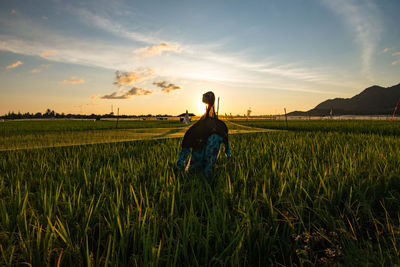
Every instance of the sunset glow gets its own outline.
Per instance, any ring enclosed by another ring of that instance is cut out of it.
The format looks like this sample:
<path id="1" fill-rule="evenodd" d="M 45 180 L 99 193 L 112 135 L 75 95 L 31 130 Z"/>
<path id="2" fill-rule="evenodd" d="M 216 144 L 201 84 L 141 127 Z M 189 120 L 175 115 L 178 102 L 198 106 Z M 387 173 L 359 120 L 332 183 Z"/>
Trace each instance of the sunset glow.
<path id="1" fill-rule="evenodd" d="M 281 114 L 284 107 L 289 111 L 310 109 L 327 98 L 350 97 L 372 85 L 390 86 L 399 83 L 400 71 L 400 28 L 397 16 L 400 10 L 400 1 L 313 0 L 292 2 L 262 1 L 247 2 L 234 1 L 228 5 L 224 2 L 206 1 L 191 2 L 135 1 L 98 2 L 94 1 L 70 1 L 66 2 L 30 1 L 26 3 L 2 0 L 0 15 L 0 113 L 17 112 L 42 112 L 49 108 L 66 113 L 104 114 L 110 112 L 111 105 L 120 108 L 122 114 L 179 114 L 188 110 L 197 114 L 205 110 L 199 103 L 204 92 L 212 90 L 222 99 L 220 113 L 244 114 L 250 106 L 255 114 Z"/>

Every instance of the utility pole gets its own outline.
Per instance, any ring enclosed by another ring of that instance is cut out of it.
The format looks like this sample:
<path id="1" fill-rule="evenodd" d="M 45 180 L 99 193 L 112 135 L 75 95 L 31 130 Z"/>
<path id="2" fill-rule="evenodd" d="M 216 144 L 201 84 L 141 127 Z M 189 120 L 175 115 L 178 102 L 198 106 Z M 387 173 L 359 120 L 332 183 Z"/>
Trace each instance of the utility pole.
<path id="1" fill-rule="evenodd" d="M 284 108 L 285 115 L 286 125 L 287 131 L 288 129 L 288 124 L 287 117 L 286 108 Z"/>
<path id="2" fill-rule="evenodd" d="M 117 113 L 117 117 L 116 128 L 118 128 L 119 112 L 119 108 L 118 106 Z"/>
<path id="3" fill-rule="evenodd" d="M 219 103 L 220 97 L 218 97 L 218 101 L 217 110 L 217 117 L 218 119 L 219 109 Z"/>

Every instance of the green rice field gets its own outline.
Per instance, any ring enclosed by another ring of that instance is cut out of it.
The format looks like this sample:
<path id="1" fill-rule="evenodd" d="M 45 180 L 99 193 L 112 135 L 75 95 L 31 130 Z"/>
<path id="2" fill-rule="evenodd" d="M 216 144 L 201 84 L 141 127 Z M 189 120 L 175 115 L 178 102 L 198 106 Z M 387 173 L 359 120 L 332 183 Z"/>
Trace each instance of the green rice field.
<path id="1" fill-rule="evenodd" d="M 177 122 L 124 122 L 126 127 L 114 129 L 114 124 L 97 125 L 93 122 L 9 122 L 0 123 L 0 177 L 0 266 L 278 266 L 400 266 L 400 123 L 385 121 L 289 121 L 287 128 L 284 121 L 244 120 L 226 123 L 232 133 L 229 138 L 233 157 L 228 159 L 220 152 L 211 182 L 207 182 L 201 173 L 185 173 L 175 166 L 186 126 Z M 145 133 L 140 140 L 134 137 L 138 133 Z M 61 140 L 67 136 L 71 139 L 67 142 Z M 96 144 L 90 144 L 91 138 L 95 139 Z M 261 129 L 277 129 L 268 132 Z"/>

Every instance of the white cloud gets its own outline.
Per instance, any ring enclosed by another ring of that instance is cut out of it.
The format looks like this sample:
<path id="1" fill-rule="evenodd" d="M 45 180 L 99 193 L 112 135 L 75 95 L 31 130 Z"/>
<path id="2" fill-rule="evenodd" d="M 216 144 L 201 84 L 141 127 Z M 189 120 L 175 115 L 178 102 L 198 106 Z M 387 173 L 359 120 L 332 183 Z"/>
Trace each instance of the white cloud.
<path id="1" fill-rule="evenodd" d="M 99 16 L 87 10 L 83 9 L 77 9 L 75 11 L 81 19 L 90 25 L 96 26 L 98 28 L 110 33 L 114 34 L 119 37 L 124 37 L 134 41 L 150 44 L 162 43 L 162 41 L 151 33 L 145 34 L 139 32 L 135 32 L 127 30 L 121 25 L 104 17 Z"/>
<path id="2" fill-rule="evenodd" d="M 381 23 L 378 14 L 378 9 L 375 4 L 368 0 L 357 2 L 353 0 L 323 0 L 324 3 L 336 13 L 344 18 L 351 31 L 355 33 L 355 40 L 359 45 L 361 49 L 362 68 L 363 74 L 369 75 L 371 71 L 371 65 L 380 36 L 381 30 Z"/>
<path id="3" fill-rule="evenodd" d="M 16 62 L 11 64 L 7 66 L 6 65 L 6 69 L 11 69 L 16 68 L 24 63 L 20 61 L 18 61 Z"/>
<path id="4" fill-rule="evenodd" d="M 37 29 L 36 33 L 39 39 L 34 41 L 32 40 L 19 38 L 14 36 L 0 34 L 0 39 L 8 39 L 7 46 L 0 46 L 0 51 L 7 51 L 19 54 L 35 56 L 40 56 L 45 51 L 52 51 L 54 52 L 52 56 L 44 54 L 46 59 L 51 61 L 76 64 L 88 66 L 93 66 L 115 70 L 116 69 L 131 69 L 133 65 L 131 55 L 131 47 L 117 46 L 99 44 L 94 44 L 90 41 L 80 40 L 74 38 L 61 36 L 56 33 L 46 34 Z"/>

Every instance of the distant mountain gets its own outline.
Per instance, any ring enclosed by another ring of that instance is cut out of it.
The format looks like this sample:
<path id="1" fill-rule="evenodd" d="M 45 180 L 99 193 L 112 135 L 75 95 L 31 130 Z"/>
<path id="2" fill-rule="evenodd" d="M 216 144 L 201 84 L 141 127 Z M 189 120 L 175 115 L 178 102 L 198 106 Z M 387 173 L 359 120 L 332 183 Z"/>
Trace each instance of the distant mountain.
<path id="1" fill-rule="evenodd" d="M 330 115 L 331 109 L 334 116 L 335 115 L 379 115 L 392 114 L 397 103 L 400 97 L 400 83 L 394 86 L 385 88 L 375 85 L 366 89 L 359 94 L 354 96 L 351 98 L 336 98 L 327 100 L 319 104 L 314 108 L 306 112 L 296 111 L 287 114 L 293 116 L 303 116 L 307 115 L 314 116 L 319 116 Z"/>

